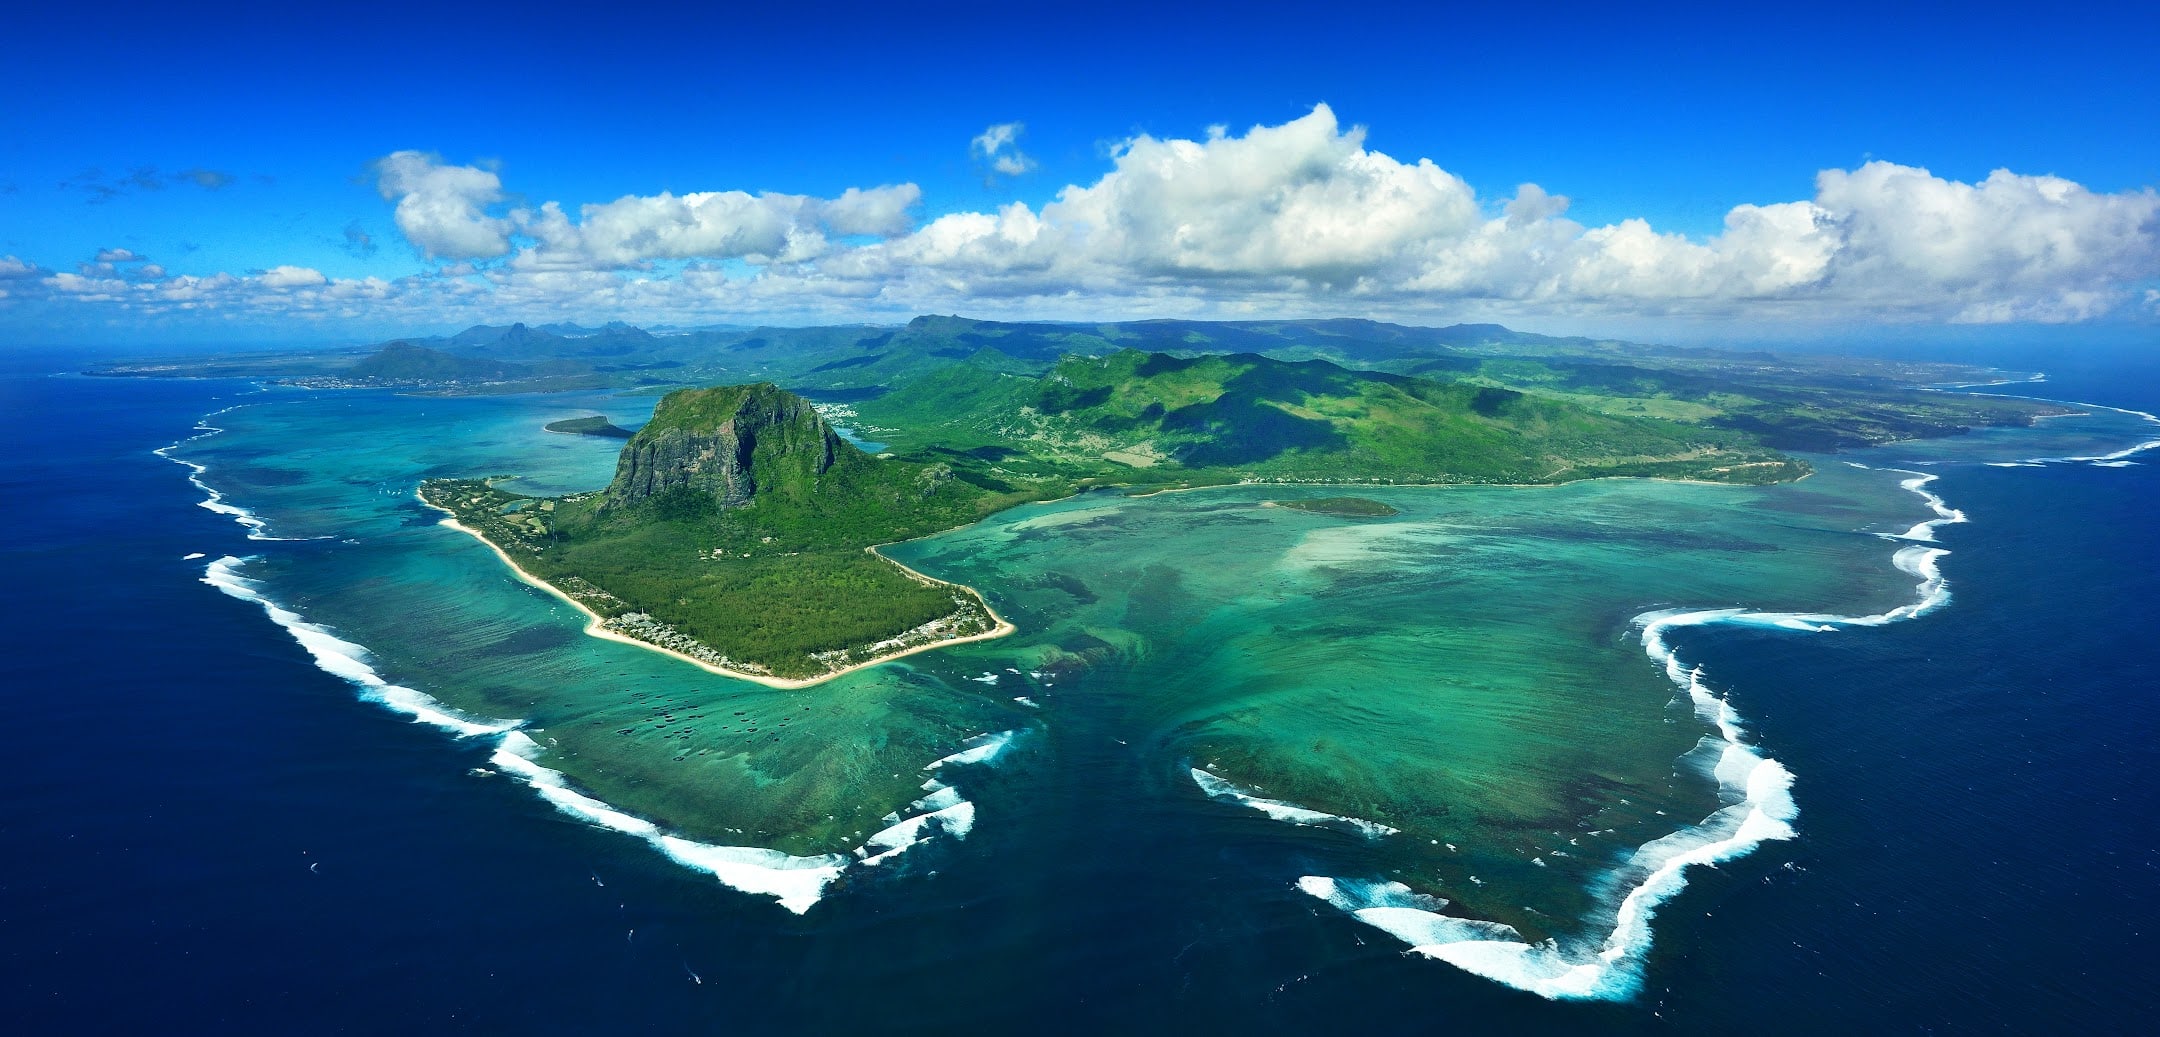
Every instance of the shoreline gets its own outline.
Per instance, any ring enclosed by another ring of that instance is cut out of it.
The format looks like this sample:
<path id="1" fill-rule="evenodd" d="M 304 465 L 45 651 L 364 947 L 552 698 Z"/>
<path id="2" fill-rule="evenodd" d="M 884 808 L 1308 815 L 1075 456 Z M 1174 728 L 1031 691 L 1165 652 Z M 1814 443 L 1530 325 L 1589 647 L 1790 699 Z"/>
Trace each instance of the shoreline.
<path id="1" fill-rule="evenodd" d="M 472 537 L 492 550 L 518 581 L 548 593 L 578 610 L 586 619 L 583 634 L 652 651 L 720 676 L 748 681 L 776 689 L 793 690 L 814 686 L 847 674 L 915 654 L 952 645 L 996 639 L 1017 632 L 1018 628 L 1000 616 L 983 596 L 973 588 L 936 579 L 923 574 L 878 552 L 877 545 L 864 549 L 920 581 L 933 585 L 959 588 L 975 595 L 995 624 L 989 631 L 912 646 L 811 678 L 786 678 L 752 673 L 721 666 L 607 629 L 607 619 L 556 586 L 525 571 L 505 550 L 479 532 L 458 522 L 454 513 L 426 501 L 415 493 L 425 507 L 445 513 L 446 517 L 437 523 Z"/>
<path id="2" fill-rule="evenodd" d="M 587 616 L 586 635 L 644 648 L 719 675 L 788 690 L 810 687 L 859 670 L 938 648 L 999 638 L 1018 632 L 1016 627 L 997 613 L 986 597 L 975 588 L 931 577 L 884 554 L 879 550 L 908 540 L 869 546 L 863 549 L 926 585 L 960 589 L 974 595 L 994 624 L 989 631 L 912 646 L 812 678 L 783 678 L 740 671 L 711 663 L 606 629 L 606 619 L 558 588 L 526 572 L 507 552 L 478 532 L 457 522 L 454 513 L 426 501 L 415 491 L 422 504 L 447 516 L 438 523 L 467 534 L 492 549 L 518 580 L 553 595 Z M 1164 494 L 1249 487 L 1442 488 L 1549 488 L 1589 482 L 1623 480 L 1744 489 L 1803 482 L 1817 473 L 1811 469 L 1794 479 L 1765 484 L 1735 483 L 1672 476 L 1604 475 L 1527 483 L 1326 481 L 1314 482 L 1255 479 L 1191 486 L 1164 486 L 1138 493 L 1122 492 L 1125 499 L 1140 499 Z M 2038 397 L 1972 392 L 1965 385 L 1945 388 L 1922 387 L 1929 391 L 2027 400 L 2064 406 L 2090 408 L 2094 405 Z M 1092 490 L 1118 491 L 1122 488 L 1113 484 L 1090 487 L 1055 499 L 1022 502 L 1011 507 L 1048 504 L 1080 497 Z M 2075 411 L 2035 416 L 2035 423 L 2048 418 L 2081 416 L 2091 411 Z M 1983 384 L 1989 386 L 2036 381 L 2030 378 Z M 1905 440 L 1869 444 L 1867 449 L 1879 449 Z M 2112 409 L 2153 419 L 2151 415 L 2108 407 Z M 946 530 L 919 538 L 942 535 Z"/>

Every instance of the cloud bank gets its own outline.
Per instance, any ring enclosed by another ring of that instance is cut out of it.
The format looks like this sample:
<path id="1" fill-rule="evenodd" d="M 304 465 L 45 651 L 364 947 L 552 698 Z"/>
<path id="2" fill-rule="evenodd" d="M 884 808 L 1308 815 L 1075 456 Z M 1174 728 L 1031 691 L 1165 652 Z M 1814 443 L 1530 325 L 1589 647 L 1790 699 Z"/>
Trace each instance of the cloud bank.
<path id="1" fill-rule="evenodd" d="M 1568 218 L 1569 199 L 1532 183 L 1489 197 L 1429 159 L 1401 160 L 1367 146 L 1367 133 L 1320 104 L 1301 118 L 1236 134 L 1216 127 L 1198 140 L 1136 136 L 1111 149 L 1108 169 L 1091 183 L 1067 185 L 1042 204 L 945 213 L 918 225 L 923 193 L 914 183 L 849 189 L 835 197 L 729 190 L 627 196 L 599 203 L 517 205 L 496 170 L 402 150 L 375 162 L 376 185 L 401 236 L 431 265 L 397 281 L 334 279 L 290 265 L 240 277 L 51 274 L 28 279 L 51 296 L 140 307 L 221 306 L 329 317 L 366 307 L 376 317 L 437 323 L 557 314 L 670 321 L 872 319 L 931 312 L 1070 318 L 1351 313 L 1402 319 L 1519 316 L 1789 322 L 1963 323 L 2080 322 L 2119 312 L 2152 313 L 2160 276 L 2160 195 L 2149 188 L 2104 194 L 2059 177 L 1998 171 L 1972 184 L 1886 161 L 1818 173 L 1812 198 L 1735 206 L 1706 238 L 1659 231 L 1641 218 L 1590 227 Z M 1029 169 L 1016 122 L 988 127 L 970 149 L 1001 173 Z M 26 275 L 10 273 L 18 297 Z"/>

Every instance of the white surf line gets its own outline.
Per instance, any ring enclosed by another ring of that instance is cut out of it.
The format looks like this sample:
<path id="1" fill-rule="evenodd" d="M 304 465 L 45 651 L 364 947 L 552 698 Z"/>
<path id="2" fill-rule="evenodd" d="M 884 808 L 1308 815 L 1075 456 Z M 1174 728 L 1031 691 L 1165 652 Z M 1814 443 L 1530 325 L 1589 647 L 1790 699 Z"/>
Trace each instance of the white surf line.
<path id="1" fill-rule="evenodd" d="M 254 603 L 310 653 L 317 667 L 360 688 L 362 698 L 464 738 L 497 737 L 490 761 L 497 771 L 517 777 L 558 810 L 596 826 L 638 837 L 681 865 L 704 872 L 738 891 L 771 897 L 789 911 L 801 915 L 822 898 L 827 887 L 852 865 L 880 866 L 940 833 L 964 840 L 973 827 L 976 806 L 936 776 L 924 781 L 925 796 L 886 818 L 888 824 L 849 854 L 797 856 L 765 847 L 707 844 L 667 833 L 656 824 L 575 790 L 565 775 L 538 762 L 546 751 L 521 729 L 522 721 L 478 718 L 463 713 L 418 690 L 388 683 L 367 661 L 368 650 L 276 603 L 261 592 L 259 583 L 239 574 L 248 560 L 228 555 L 209 563 L 202 581 L 237 599 Z M 1014 744 L 1020 732 L 1004 730 L 964 740 L 959 751 L 925 765 L 925 773 L 948 767 L 991 763 Z"/>
<path id="2" fill-rule="evenodd" d="M 327 628 L 307 621 L 261 593 L 260 583 L 239 574 L 247 559 L 227 555 L 210 562 L 201 581 L 235 598 L 261 606 L 272 621 L 289 633 L 312 657 L 317 667 L 358 687 L 363 698 L 455 734 L 460 738 L 507 733 L 519 725 L 517 721 L 484 719 L 465 714 L 415 689 L 389 684 L 367 661 L 367 649 L 337 636 Z"/>
<path id="3" fill-rule="evenodd" d="M 1935 541 L 1935 530 L 1937 526 L 1957 524 L 1968 521 L 1967 516 L 1960 510 L 1949 507 L 1943 499 L 1925 487 L 1938 479 L 1938 475 L 1895 469 L 1889 469 L 1913 476 L 1901 483 L 1901 488 L 1920 496 L 1938 517 L 1915 524 L 1903 534 L 1894 536 L 1885 534 L 1884 539 L 1931 542 Z M 1898 564 L 1900 569 L 1911 572 L 1904 564 Z"/>
<path id="4" fill-rule="evenodd" d="M 2119 467 L 2134 463 L 2129 459 L 2140 453 L 2160 448 L 2160 438 L 2153 438 L 2107 454 L 2025 458 L 2010 462 L 1985 462 L 1992 467 L 2023 467 L 2062 463 L 2084 463 L 2104 467 Z M 2140 410 L 2080 401 L 2073 401 L 2026 395 L 1998 393 L 1960 392 L 1967 395 L 2045 403 L 2107 411 L 2138 418 L 2150 425 L 2160 427 L 2160 415 Z M 1929 388 L 1923 391 L 1947 392 L 1954 390 Z M 2044 375 L 2039 375 L 2027 381 L 2044 381 Z"/>
<path id="5" fill-rule="evenodd" d="M 960 798 L 957 790 L 933 778 L 922 786 L 930 793 L 909 805 L 912 816 L 888 815 L 889 825 L 849 853 L 797 856 L 765 847 L 703 843 L 667 833 L 657 825 L 574 789 L 563 774 L 536 762 L 544 750 L 521 730 L 506 732 L 491 761 L 499 770 L 518 776 L 558 810 L 597 826 L 641 838 L 676 863 L 708 874 L 737 891 L 772 897 L 782 907 L 800 916 L 822 899 L 828 887 L 853 865 L 878 867 L 939 834 L 965 840 L 975 822 L 975 804 Z M 926 772 L 948 764 L 989 763 L 1013 741 L 1018 732 L 1008 731 L 978 736 L 962 744 L 968 748 L 925 766 Z"/>
<path id="6" fill-rule="evenodd" d="M 1620 894 L 1609 933 L 1599 942 L 1526 941 L 1511 925 L 1442 914 L 1446 900 L 1417 894 L 1401 883 L 1310 875 L 1299 879 L 1298 888 L 1411 945 L 1411 952 L 1443 961 L 1471 973 L 1554 1000 L 1624 1000 L 1640 990 L 1642 970 L 1654 937 L 1652 922 L 1658 907 L 1685 888 L 1687 868 L 1741 858 L 1767 841 L 1792 839 L 1797 815 L 1788 768 L 1746 743 L 1742 719 L 1726 698 L 1703 684 L 1701 666 L 1687 666 L 1666 641 L 1669 630 L 1720 623 L 1812 632 L 1881 625 L 1916 617 L 1948 604 L 1951 594 L 1937 564 L 1945 549 L 1910 544 L 1892 554 L 1895 567 L 1919 578 L 1912 603 L 1870 616 L 1723 609 L 1650 611 L 1634 618 L 1645 652 L 1689 698 L 1697 715 L 1713 730 L 1692 753 L 1715 751 L 1714 777 L 1723 806 L 1698 823 L 1642 845 L 1602 883 Z M 1935 527 L 1969 520 L 1925 488 L 1936 476 L 1907 472 L 1901 487 L 1921 497 L 1938 516 L 1895 539 L 1932 539 Z"/>
<path id="7" fill-rule="evenodd" d="M 2023 378 L 2005 378 L 1984 382 L 1956 383 L 1942 383 L 1916 387 L 1924 391 L 1960 391 L 2020 384 L 2038 384 L 2047 382 L 2046 372 L 2036 372 Z"/>
<path id="8" fill-rule="evenodd" d="M 194 428 L 197 434 L 156 449 L 152 453 L 189 469 L 188 481 L 207 497 L 197 505 L 215 513 L 230 516 L 247 530 L 247 539 L 258 541 L 300 541 L 329 538 L 325 537 L 281 537 L 268 534 L 268 524 L 248 509 L 227 503 L 225 494 L 204 482 L 202 476 L 208 472 L 207 466 L 173 456 L 172 452 L 190 443 L 223 433 L 226 429 L 209 424 L 210 419 L 253 404 L 235 404 L 211 412 L 198 420 Z"/>
<path id="9" fill-rule="evenodd" d="M 573 789 L 563 774 L 536 762 L 544 750 L 521 730 L 504 734 L 490 762 L 503 772 L 517 776 L 560 812 L 605 829 L 639 837 L 679 864 L 711 875 L 723 884 L 740 891 L 774 898 L 783 908 L 800 915 L 813 906 L 847 866 L 848 858 L 837 854 L 803 857 L 768 848 L 706 844 L 667 834 L 655 824 Z"/>
<path id="10" fill-rule="evenodd" d="M 1346 829 L 1372 839 L 1400 833 L 1398 829 L 1368 820 L 1309 809 L 1290 802 L 1260 797 L 1203 768 L 1190 768 L 1190 776 L 1202 791 L 1212 799 L 1240 804 L 1258 811 L 1276 820 L 1303 826 Z"/>
<path id="11" fill-rule="evenodd" d="M 872 835 L 853 852 L 863 866 L 879 866 L 936 834 L 944 834 L 963 841 L 973 829 L 976 807 L 961 797 L 958 789 L 933 776 L 920 786 L 927 793 L 906 808 L 912 815 L 897 811 L 885 816 L 888 827 Z M 1009 749 L 1020 736 L 1020 730 L 985 733 L 963 741 L 961 750 L 926 764 L 921 770 L 927 774 L 947 767 L 989 764 Z"/>

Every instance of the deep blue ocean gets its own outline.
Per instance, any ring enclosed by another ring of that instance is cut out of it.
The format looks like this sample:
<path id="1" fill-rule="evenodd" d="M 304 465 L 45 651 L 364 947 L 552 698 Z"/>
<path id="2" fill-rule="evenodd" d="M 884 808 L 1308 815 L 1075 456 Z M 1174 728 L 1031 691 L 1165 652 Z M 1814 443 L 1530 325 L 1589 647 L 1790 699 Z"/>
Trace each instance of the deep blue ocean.
<path id="1" fill-rule="evenodd" d="M 488 752 L 360 700 L 251 605 L 202 584 L 202 559 L 247 552 L 243 528 L 205 509 L 182 468 L 155 454 L 249 385 L 60 377 L 81 357 L 14 354 L 0 368 L 0 489 L 16 509 L 0 558 L 17 598 L 0 635 L 0 689 L 7 707 L 0 776 L 0 1026 L 11 1032 L 425 1032 L 540 1033 L 1107 1032 L 1132 1033 L 1463 1032 L 2144 1032 L 2160 1007 L 2152 942 L 2160 925 L 2160 674 L 2153 662 L 2160 623 L 2160 467 L 1952 468 L 1932 488 L 1973 520 L 1941 530 L 1954 603 L 1924 620 L 1818 638 L 1708 626 L 1674 636 L 1732 691 L 1757 741 L 1796 772 L 1800 836 L 1694 878 L 1663 912 L 1641 995 L 1628 1003 L 1553 1003 L 1425 960 L 1282 883 L 1279 860 L 1190 840 L 1142 797 L 1103 823 L 1051 840 L 986 826 L 933 874 L 894 895 L 838 898 L 797 919 L 555 811 L 520 785 L 467 777 Z M 2043 395 L 2160 411 L 2160 363 L 2151 358 L 2005 354 L 1988 362 L 2050 370 Z M 992 775 L 969 793 L 988 810 L 1032 787 Z M 1105 787 L 1070 794 L 1114 803 L 1119 760 L 1100 760 Z"/>

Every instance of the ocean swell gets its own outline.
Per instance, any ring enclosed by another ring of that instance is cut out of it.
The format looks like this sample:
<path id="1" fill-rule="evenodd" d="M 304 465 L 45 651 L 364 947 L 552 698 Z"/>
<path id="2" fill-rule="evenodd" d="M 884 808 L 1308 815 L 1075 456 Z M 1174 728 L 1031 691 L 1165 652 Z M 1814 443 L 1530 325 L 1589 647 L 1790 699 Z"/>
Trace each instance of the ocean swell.
<path id="1" fill-rule="evenodd" d="M 317 667 L 358 687 L 363 698 L 463 737 L 506 733 L 518 725 L 515 721 L 489 720 L 467 716 L 415 689 L 388 683 L 367 661 L 364 647 L 336 636 L 327 628 L 309 622 L 262 594 L 259 583 L 239 574 L 247 560 L 228 555 L 210 562 L 201 581 L 235 598 L 261 606 L 272 621 L 289 633 L 312 657 Z"/>
<path id="2" fill-rule="evenodd" d="M 1988 462 L 1991 467 L 2024 467 L 2063 463 L 2080 463 L 2103 467 L 2123 467 L 2137 462 L 2131 460 L 2135 455 L 2160 448 L 2160 438 L 2153 438 L 2104 454 L 2035 457 L 2006 462 Z M 2137 418 L 2149 425 L 2160 427 L 2160 416 L 2146 411 L 2078 401 L 2053 400 L 2041 397 L 1996 393 L 1970 393 L 1972 395 L 2046 403 L 2054 403 L 2094 410 L 2102 410 Z M 2044 380 L 2044 376 L 2036 376 L 2025 381 L 2039 382 Z M 2006 382 L 1988 384 L 2012 384 Z"/>
<path id="3" fill-rule="evenodd" d="M 1601 938 L 1529 942 L 1510 926 L 1444 914 L 1446 900 L 1415 893 L 1400 883 L 1310 875 L 1299 879 L 1298 888 L 1409 944 L 1412 952 L 1549 999 L 1625 999 L 1638 992 L 1658 907 L 1685 888 L 1687 869 L 1742 857 L 1767 841 L 1792 839 L 1798 810 L 1791 793 L 1792 775 L 1786 767 L 1747 743 L 1742 719 L 1729 700 L 1704 683 L 1701 667 L 1686 664 L 1669 642 L 1669 633 L 1680 628 L 1725 624 L 1816 633 L 1851 627 L 1873 627 L 1916 617 L 1948 604 L 1951 594 L 1938 562 L 1948 551 L 1931 546 L 1937 527 L 1969 521 L 1927 488 L 1936 475 L 1908 472 L 1900 487 L 1920 497 L 1937 517 L 1885 538 L 1904 543 L 1892 556 L 1892 565 L 1918 579 L 1912 602 L 1874 615 L 1759 611 L 1739 608 L 1655 610 L 1633 618 L 1642 645 L 1711 731 L 1688 757 L 1715 760 L 1709 770 L 1722 806 L 1701 821 L 1638 847 L 1604 882 L 1610 927 Z"/>
<path id="4" fill-rule="evenodd" d="M 1303 826 L 1334 828 L 1350 831 L 1374 839 L 1399 833 L 1398 829 L 1367 820 L 1317 811 L 1284 801 L 1260 797 L 1209 771 L 1199 768 L 1190 768 L 1190 775 L 1203 792 L 1213 799 L 1241 804 L 1258 811 L 1273 819 Z"/>
<path id="5" fill-rule="evenodd" d="M 226 430 L 210 424 L 208 420 L 246 405 L 235 405 L 212 412 L 198 421 L 194 428 L 196 434 L 152 451 L 156 455 L 188 468 L 188 481 L 207 496 L 197 505 L 216 514 L 226 515 L 245 528 L 248 539 L 256 541 L 294 541 L 325 538 L 299 538 L 274 536 L 268 533 L 268 524 L 248 509 L 229 503 L 222 492 L 206 483 L 202 477 L 208 470 L 207 466 L 175 456 L 174 452 L 187 444 L 222 433 Z"/>
<path id="6" fill-rule="evenodd" d="M 310 654 L 317 667 L 358 687 L 363 698 L 464 738 L 497 737 L 490 763 L 500 772 L 520 779 L 559 811 L 599 827 L 640 838 L 680 865 L 702 872 L 739 891 L 773 898 L 781 907 L 801 915 L 822 898 L 828 887 L 852 865 L 879 866 L 940 834 L 963 840 L 973 827 L 976 806 L 935 776 L 923 782 L 924 796 L 886 818 L 888 825 L 851 852 L 799 857 L 769 848 L 702 843 L 665 832 L 658 825 L 576 790 L 565 775 L 538 762 L 545 751 L 512 720 L 493 720 L 468 716 L 416 689 L 390 683 L 369 663 L 366 649 L 278 604 L 263 593 L 260 583 L 240 574 L 248 559 L 228 555 L 210 562 L 201 581 L 235 598 L 256 604 Z M 991 763 L 1014 744 L 1020 732 L 1002 730 L 963 741 L 959 751 L 925 765 L 924 771 Z"/>

